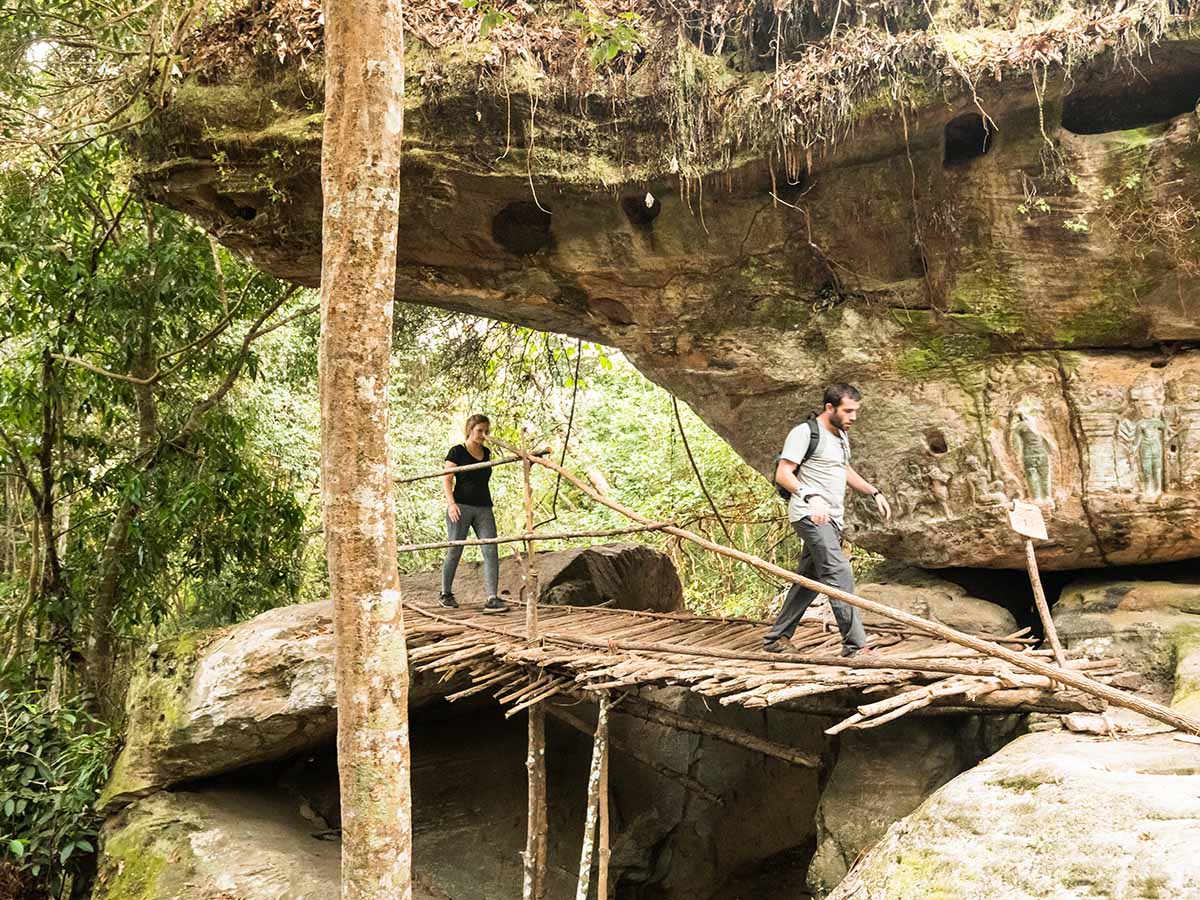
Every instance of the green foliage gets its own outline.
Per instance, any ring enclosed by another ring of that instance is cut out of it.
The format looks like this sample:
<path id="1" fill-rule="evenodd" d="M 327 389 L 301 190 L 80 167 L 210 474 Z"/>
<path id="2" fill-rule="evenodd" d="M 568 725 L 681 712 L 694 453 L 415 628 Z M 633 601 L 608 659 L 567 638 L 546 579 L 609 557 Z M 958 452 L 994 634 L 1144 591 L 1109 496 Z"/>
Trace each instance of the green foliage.
<path id="1" fill-rule="evenodd" d="M 179 215 L 140 203 L 119 179 L 125 159 L 116 141 L 100 141 L 53 168 L 30 163 L 5 173 L 0 218 L 0 469 L 15 473 L 24 504 L 6 509 L 5 533 L 25 537 L 39 495 L 48 499 L 50 527 L 61 534 L 52 554 L 41 541 L 41 559 L 5 559 L 0 624 L 52 628 L 56 641 L 20 648 L 77 658 L 95 624 L 95 605 L 106 592 L 115 597 L 103 620 L 119 638 L 135 640 L 149 629 L 224 623 L 295 596 L 304 522 L 302 479 L 311 473 L 279 465 L 276 456 L 248 452 L 261 430 L 251 385 L 262 378 L 260 342 L 244 343 L 244 336 L 277 306 L 281 317 L 301 301 L 285 302 L 284 287 L 213 247 L 205 233 Z M 4 640 L 0 658 L 34 672 L 52 667 L 52 660 L 15 659 Z M 30 561 L 43 571 L 26 590 Z"/>
<path id="2" fill-rule="evenodd" d="M 90 717 L 78 700 L 54 707 L 44 695 L 33 693 L 15 694 L 0 690 L 0 785 L 0 861 L 8 861 L 45 885 L 53 895 L 61 895 L 62 886 L 78 876 L 88 857 L 94 855 L 100 821 L 92 805 L 107 776 L 116 738 L 110 728 Z"/>
<path id="3" fill-rule="evenodd" d="M 633 11 L 626 11 L 612 17 L 600 16 L 590 9 L 588 13 L 575 12 L 572 17 L 572 23 L 579 27 L 590 50 L 589 54 L 592 65 L 598 68 L 612 62 L 619 56 L 633 57 L 646 46 L 646 39 L 643 33 L 643 25 L 640 15 Z"/>
<path id="4" fill-rule="evenodd" d="M 480 15 L 479 39 L 486 38 L 490 31 L 506 24 L 513 19 L 511 14 L 498 8 L 485 0 L 462 0 L 462 8 L 467 11 L 477 10 Z"/>

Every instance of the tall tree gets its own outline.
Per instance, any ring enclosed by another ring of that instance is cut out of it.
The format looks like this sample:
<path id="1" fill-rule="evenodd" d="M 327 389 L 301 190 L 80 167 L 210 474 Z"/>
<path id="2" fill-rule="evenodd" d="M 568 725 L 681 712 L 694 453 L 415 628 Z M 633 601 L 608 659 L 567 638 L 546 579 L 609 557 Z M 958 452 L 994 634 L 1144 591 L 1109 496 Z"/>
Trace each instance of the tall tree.
<path id="1" fill-rule="evenodd" d="M 394 296 L 404 89 L 402 9 L 400 0 L 325 0 L 326 93 L 322 159 L 323 200 L 322 321 L 320 353 L 321 467 L 326 550 L 333 602 L 337 661 L 338 743 L 343 831 L 342 898 L 411 898 L 411 802 L 407 712 L 408 668 L 396 556 L 394 499 L 387 451 L 388 411 L 387 399 Z"/>

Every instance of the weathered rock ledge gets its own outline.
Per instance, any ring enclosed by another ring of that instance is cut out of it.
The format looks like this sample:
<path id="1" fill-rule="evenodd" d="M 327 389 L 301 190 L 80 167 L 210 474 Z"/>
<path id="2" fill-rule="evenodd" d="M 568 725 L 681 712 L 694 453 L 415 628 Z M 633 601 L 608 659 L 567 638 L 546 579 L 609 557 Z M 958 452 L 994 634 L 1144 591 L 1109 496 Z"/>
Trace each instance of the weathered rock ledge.
<path id="1" fill-rule="evenodd" d="M 602 103 L 522 63 L 502 78 L 488 67 L 489 41 L 433 46 L 411 41 L 397 298 L 602 340 L 623 350 L 644 373 L 686 400 L 756 468 L 767 471 L 788 428 L 817 405 L 823 384 L 845 378 L 865 389 L 867 405 L 854 433 L 855 465 L 890 493 L 899 514 L 890 526 L 855 508 L 855 539 L 868 549 L 923 566 L 1021 567 L 1021 544 L 1007 531 L 1002 506 L 1007 496 L 1036 500 L 1047 514 L 1052 539 L 1041 551 L 1043 566 L 1066 569 L 1200 557 L 1200 292 L 1200 229 L 1194 227 L 1200 182 L 1200 43 L 1181 19 L 1149 54 L 1117 67 L 1103 54 L 1077 65 L 1068 80 L 1057 68 L 978 78 L 975 97 L 946 81 L 903 80 L 904 117 L 882 93 L 857 100 L 836 143 L 760 149 L 757 130 L 777 127 L 737 98 L 764 90 L 771 76 L 689 43 L 656 42 L 621 94 L 609 78 Z M 152 197 L 187 212 L 274 275 L 316 286 L 320 260 L 320 54 L 280 64 L 262 56 L 187 79 L 140 139 L 145 163 L 140 179 Z M 668 164 L 690 109 L 701 124 L 744 136 L 738 152 L 709 154 L 708 177 L 683 179 Z M 1036 37 L 996 28 L 944 37 L 962 52 Z"/>

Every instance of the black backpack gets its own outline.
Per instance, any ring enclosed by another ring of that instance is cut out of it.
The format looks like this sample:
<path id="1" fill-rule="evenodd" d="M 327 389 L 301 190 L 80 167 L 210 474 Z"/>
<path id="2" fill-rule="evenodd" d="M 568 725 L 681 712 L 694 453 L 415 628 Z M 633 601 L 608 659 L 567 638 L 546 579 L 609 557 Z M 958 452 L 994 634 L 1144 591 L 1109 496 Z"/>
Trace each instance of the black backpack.
<path id="1" fill-rule="evenodd" d="M 818 445 L 820 437 L 820 425 L 815 417 L 807 420 L 810 431 L 810 439 L 806 451 L 794 470 L 794 475 L 799 472 L 800 465 L 814 453 Z M 775 460 L 775 466 L 772 472 L 772 483 L 778 496 L 785 501 L 789 501 L 791 496 L 790 492 L 775 481 L 775 472 L 782 457 L 781 453 Z"/>

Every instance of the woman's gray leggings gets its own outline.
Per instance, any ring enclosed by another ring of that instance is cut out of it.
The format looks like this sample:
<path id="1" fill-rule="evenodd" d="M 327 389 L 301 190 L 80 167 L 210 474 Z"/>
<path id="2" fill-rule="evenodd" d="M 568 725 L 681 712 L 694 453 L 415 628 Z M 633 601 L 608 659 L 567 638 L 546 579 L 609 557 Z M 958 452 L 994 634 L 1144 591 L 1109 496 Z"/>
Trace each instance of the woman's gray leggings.
<path id="1" fill-rule="evenodd" d="M 497 530 L 492 507 L 458 504 L 460 515 L 458 522 L 453 522 L 447 513 L 446 518 L 448 541 L 466 540 L 470 528 L 474 530 L 476 538 L 496 538 Z M 498 596 L 499 561 L 497 545 L 491 544 L 481 546 L 485 597 Z M 442 569 L 442 593 L 451 593 L 456 572 L 464 547 L 458 546 L 449 548 Z"/>

